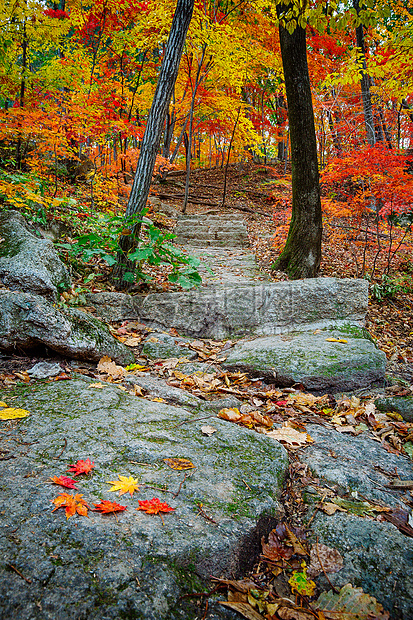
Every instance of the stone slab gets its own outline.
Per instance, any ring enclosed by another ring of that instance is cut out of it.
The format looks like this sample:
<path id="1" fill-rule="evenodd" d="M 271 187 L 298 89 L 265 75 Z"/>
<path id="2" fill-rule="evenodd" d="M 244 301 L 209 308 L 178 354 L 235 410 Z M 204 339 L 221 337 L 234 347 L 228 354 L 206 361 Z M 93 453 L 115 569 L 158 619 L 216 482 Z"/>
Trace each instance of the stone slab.
<path id="1" fill-rule="evenodd" d="M 377 349 L 371 341 L 364 337 L 362 330 L 356 327 L 351 327 L 346 330 L 319 330 L 315 333 L 309 332 L 263 337 L 237 343 L 229 352 L 222 366 L 234 371 L 242 371 L 254 376 L 261 376 L 278 386 L 302 385 L 304 390 L 323 393 L 328 392 L 336 393 L 354 390 L 375 385 L 383 385 L 385 376 L 386 362 L 386 355 Z"/>
<path id="2" fill-rule="evenodd" d="M 228 284 L 210 285 L 186 292 L 168 292 L 134 296 L 103 293 L 91 294 L 87 296 L 88 303 L 95 307 L 99 316 L 108 320 L 123 320 L 129 318 L 137 318 L 154 327 L 165 329 L 175 328 L 181 334 L 195 337 L 219 339 L 247 335 L 272 335 L 298 331 L 307 331 L 348 324 L 363 325 L 368 305 L 368 281 L 359 279 L 315 278 L 296 281 Z"/>
<path id="3" fill-rule="evenodd" d="M 273 528 L 280 511 L 279 496 L 288 465 L 287 453 L 280 444 L 251 430 L 214 418 L 213 423 L 217 431 L 209 438 L 200 431 L 205 421 L 181 408 L 132 396 L 109 384 L 97 389 L 90 380 L 75 378 L 67 382 L 38 383 L 14 388 L 7 396 L 9 402 L 28 410 L 30 415 L 12 426 L 3 421 L 1 439 L 13 453 L 11 460 L 0 460 L 2 531 L 0 542 L 0 617 L 4 620 L 119 620 L 124 617 L 145 620 L 182 620 L 196 617 L 198 608 L 182 595 L 211 588 L 206 582 L 211 575 L 236 577 L 249 567 L 260 552 L 260 539 Z M 63 508 L 53 512 L 52 500 L 63 491 L 81 494 L 90 507 L 104 500 L 114 501 L 128 508 L 124 512 L 105 515 L 90 510 L 87 518 L 76 514 L 67 520 Z M 68 465 L 89 457 L 95 466 L 90 475 L 76 477 L 76 492 L 50 484 L 50 476 L 66 475 Z M 111 493 L 109 480 L 117 480 L 119 475 L 138 477 L 140 489 L 133 496 Z M 176 510 L 162 516 L 137 511 L 139 500 L 151 500 L 155 496 Z M 164 458 L 188 458 L 195 466 L 194 470 L 181 471 L 169 469 Z M 210 520 L 200 514 L 197 505 L 201 503 Z M 30 583 L 9 569 L 13 565 Z M 220 613 L 216 619 L 229 616 Z"/>

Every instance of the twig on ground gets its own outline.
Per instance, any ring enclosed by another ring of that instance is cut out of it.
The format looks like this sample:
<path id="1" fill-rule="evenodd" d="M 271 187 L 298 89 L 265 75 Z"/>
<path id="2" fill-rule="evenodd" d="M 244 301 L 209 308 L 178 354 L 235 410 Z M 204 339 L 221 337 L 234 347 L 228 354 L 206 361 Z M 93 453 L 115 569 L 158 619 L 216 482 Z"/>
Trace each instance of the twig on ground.
<path id="1" fill-rule="evenodd" d="M 31 584 L 32 582 L 32 581 L 24 576 L 16 567 L 11 564 L 7 564 L 7 566 L 11 569 L 23 579 L 28 583 Z"/>
<path id="2" fill-rule="evenodd" d="M 325 570 L 320 558 L 319 551 L 318 541 L 318 537 L 317 535 L 316 542 L 316 547 L 317 557 L 321 568 L 328 582 L 332 588 L 335 593 L 337 594 L 339 591 L 331 582 Z"/>
<path id="3" fill-rule="evenodd" d="M 64 444 L 62 449 L 60 453 L 55 457 L 53 457 L 54 460 L 58 460 L 61 457 L 67 446 L 67 442 L 68 443 L 66 438 L 64 438 Z"/>

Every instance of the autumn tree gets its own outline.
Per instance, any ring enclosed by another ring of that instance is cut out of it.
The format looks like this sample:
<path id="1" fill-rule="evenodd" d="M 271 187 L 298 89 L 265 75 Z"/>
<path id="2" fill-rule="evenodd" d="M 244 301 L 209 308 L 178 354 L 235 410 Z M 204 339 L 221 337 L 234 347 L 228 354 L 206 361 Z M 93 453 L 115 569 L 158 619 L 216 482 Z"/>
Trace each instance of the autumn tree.
<path id="1" fill-rule="evenodd" d="M 130 219 L 135 218 L 129 234 L 121 236 L 119 243 L 120 250 L 117 256 L 117 262 L 113 269 L 112 278 L 118 291 L 127 288 L 129 284 L 124 277 L 126 273 L 133 272 L 134 263 L 129 260 L 128 255 L 131 250 L 135 248 L 138 242 L 142 222 L 140 217 L 146 206 L 148 196 L 157 154 L 164 128 L 164 123 L 169 106 L 178 71 L 187 32 L 192 16 L 194 4 L 194 0 L 178 0 L 159 76 L 155 93 L 149 113 L 146 127 L 142 142 L 133 184 L 126 211 L 125 217 L 126 225 L 130 225 Z"/>
<path id="2" fill-rule="evenodd" d="M 310 82 L 307 60 L 306 39 L 306 26 L 301 19 L 302 15 L 300 7 L 294 4 L 277 6 L 281 50 L 287 99 L 291 147 L 292 181 L 292 215 L 290 227 L 285 246 L 273 268 L 287 272 L 292 279 L 315 277 L 319 269 L 321 258 L 322 219 L 316 139 Z"/>

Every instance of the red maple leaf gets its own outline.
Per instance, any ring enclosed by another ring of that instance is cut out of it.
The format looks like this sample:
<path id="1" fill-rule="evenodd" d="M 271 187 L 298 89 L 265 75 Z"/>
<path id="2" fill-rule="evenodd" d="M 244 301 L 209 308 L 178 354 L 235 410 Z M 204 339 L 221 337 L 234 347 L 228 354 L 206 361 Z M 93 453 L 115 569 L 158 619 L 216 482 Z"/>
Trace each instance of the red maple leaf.
<path id="1" fill-rule="evenodd" d="M 98 504 L 94 504 L 95 508 L 95 510 L 105 514 L 111 513 L 119 511 L 123 511 L 127 509 L 127 507 L 121 505 L 115 502 L 113 502 L 106 500 L 102 500 L 102 502 Z"/>
<path id="2" fill-rule="evenodd" d="M 67 471 L 71 472 L 75 476 L 82 474 L 88 474 L 94 467 L 94 462 L 91 462 L 89 458 L 85 459 L 87 460 L 78 460 L 76 463 L 69 466 Z"/>
<path id="3" fill-rule="evenodd" d="M 167 513 L 175 510 L 174 508 L 170 507 L 167 503 L 163 502 L 162 504 L 158 498 L 154 498 L 151 500 L 138 500 L 140 506 L 135 510 L 142 510 L 149 514 L 158 514 L 161 518 L 163 523 L 164 523 L 161 512 Z"/>
<path id="4" fill-rule="evenodd" d="M 72 479 L 68 477 L 64 476 L 56 477 L 58 476 L 54 476 L 50 478 L 51 481 L 63 487 L 73 489 L 78 489 L 75 485 L 75 481 Z"/>

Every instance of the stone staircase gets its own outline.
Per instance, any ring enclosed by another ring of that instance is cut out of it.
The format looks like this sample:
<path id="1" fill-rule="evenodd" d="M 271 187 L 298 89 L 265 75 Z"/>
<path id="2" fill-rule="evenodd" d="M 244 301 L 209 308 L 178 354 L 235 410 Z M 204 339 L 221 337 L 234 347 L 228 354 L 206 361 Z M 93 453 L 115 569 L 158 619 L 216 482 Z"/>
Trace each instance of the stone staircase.
<path id="1" fill-rule="evenodd" d="M 176 238 L 175 242 L 180 245 L 193 247 L 238 248 L 244 248 L 249 246 L 248 234 L 243 217 L 237 214 L 221 215 L 220 214 L 207 214 L 187 215 L 179 217 L 175 230 Z"/>

